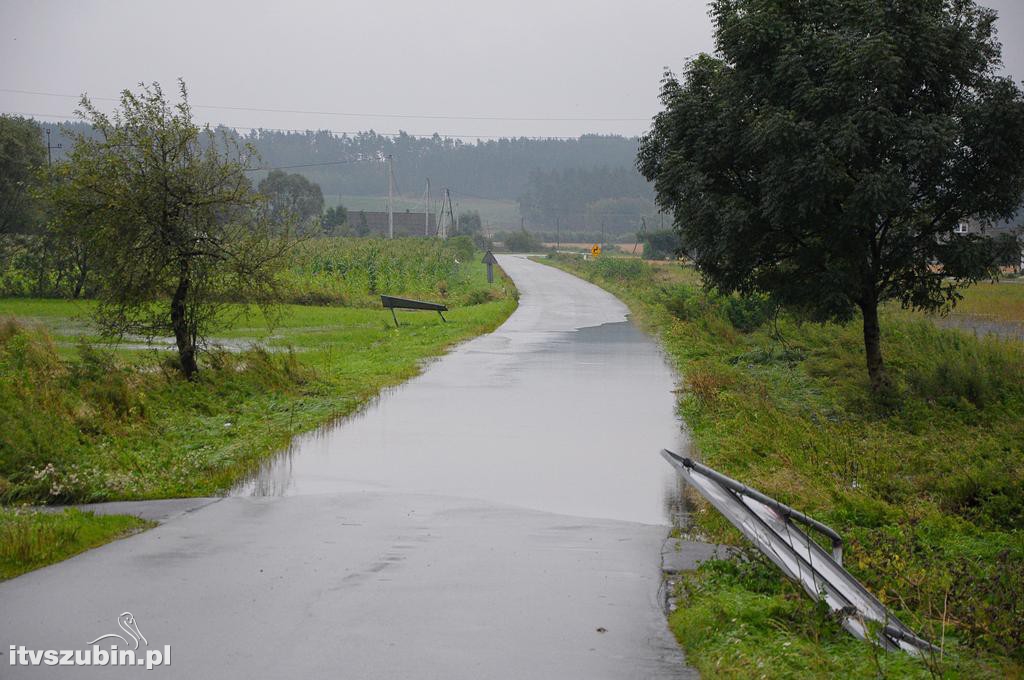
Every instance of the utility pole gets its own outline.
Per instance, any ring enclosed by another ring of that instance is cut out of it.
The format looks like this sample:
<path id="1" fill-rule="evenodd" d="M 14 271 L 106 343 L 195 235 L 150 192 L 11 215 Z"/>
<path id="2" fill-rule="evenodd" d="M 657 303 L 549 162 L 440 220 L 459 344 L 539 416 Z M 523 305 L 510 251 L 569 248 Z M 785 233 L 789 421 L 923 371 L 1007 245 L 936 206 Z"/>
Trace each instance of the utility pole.
<path id="1" fill-rule="evenodd" d="M 425 222 L 425 226 L 424 237 L 429 236 L 429 221 L 430 211 L 429 207 L 430 197 L 430 180 L 428 176 L 426 180 L 426 186 L 424 206 Z"/>
<path id="2" fill-rule="evenodd" d="M 601 245 L 604 246 L 605 242 L 605 220 L 606 219 L 602 218 L 601 223 Z"/>
<path id="3" fill-rule="evenodd" d="M 394 236 L 393 207 L 393 188 L 394 184 L 393 163 L 393 157 L 390 153 L 387 157 L 388 189 L 387 205 L 388 219 L 388 238 L 393 240 Z"/>
<path id="4" fill-rule="evenodd" d="M 641 231 L 637 233 L 637 239 L 633 249 L 633 254 L 635 254 L 640 241 L 646 234 L 646 221 L 644 217 L 641 217 L 642 225 Z"/>
<path id="5" fill-rule="evenodd" d="M 456 226 L 451 200 L 450 193 L 448 188 L 444 188 L 441 208 L 438 221 L 438 237 L 446 239 L 448 236 L 449 227 L 455 228 Z"/>
<path id="6" fill-rule="evenodd" d="M 51 131 L 50 127 L 45 130 L 47 141 L 48 169 L 52 164 L 52 155 L 51 153 L 52 149 L 61 149 L 63 144 L 59 143 L 55 146 L 51 146 L 50 139 Z"/>
<path id="7" fill-rule="evenodd" d="M 452 202 L 449 190 L 446 188 L 445 193 L 448 206 L 448 221 L 445 233 L 445 239 L 449 236 L 448 228 L 457 228 L 454 215 Z"/>
<path id="8" fill-rule="evenodd" d="M 560 247 L 560 217 L 556 215 L 556 252 Z"/>

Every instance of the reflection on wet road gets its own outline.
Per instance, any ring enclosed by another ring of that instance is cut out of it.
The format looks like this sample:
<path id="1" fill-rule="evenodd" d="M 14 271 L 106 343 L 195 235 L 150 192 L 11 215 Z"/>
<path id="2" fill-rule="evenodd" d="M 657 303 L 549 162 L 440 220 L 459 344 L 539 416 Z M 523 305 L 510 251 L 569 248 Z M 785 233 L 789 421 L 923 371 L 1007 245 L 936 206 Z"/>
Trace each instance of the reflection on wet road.
<path id="1" fill-rule="evenodd" d="M 138 617 L 151 646 L 173 645 L 173 667 L 161 668 L 161 675 L 174 678 L 333 677 L 378 679 L 443 678 L 450 680 L 553 678 L 597 680 L 694 678 L 663 618 L 661 554 L 666 538 L 664 503 L 673 498 L 673 473 L 657 450 L 681 444 L 674 406 L 672 374 L 654 344 L 625 321 L 626 308 L 602 290 L 559 271 L 517 257 L 500 260 L 522 291 L 521 307 L 499 331 L 466 344 L 431 365 L 420 377 L 385 395 L 358 417 L 296 440 L 289 454 L 279 457 L 237 495 L 182 512 L 153 529 L 0 584 L 0 639 L 32 649 L 78 649 L 124 610 Z M 0 647 L 3 678 L 49 677 L 48 668 L 10 667 Z M 109 667 L 79 668 L 75 678 L 109 678 Z"/>
<path id="2" fill-rule="evenodd" d="M 465 344 L 429 366 L 421 376 L 383 395 L 363 413 L 296 439 L 288 451 L 268 462 L 254 479 L 237 489 L 236 495 L 296 495 L 363 490 L 419 492 L 480 499 L 558 513 L 660 524 L 667 523 L 666 503 L 671 502 L 677 485 L 672 471 L 657 454 L 661 448 L 685 448 L 675 408 L 674 377 L 656 344 L 626 320 L 627 307 L 603 290 L 560 271 L 519 257 L 501 256 L 500 263 L 521 291 L 520 308 L 495 332 Z"/>

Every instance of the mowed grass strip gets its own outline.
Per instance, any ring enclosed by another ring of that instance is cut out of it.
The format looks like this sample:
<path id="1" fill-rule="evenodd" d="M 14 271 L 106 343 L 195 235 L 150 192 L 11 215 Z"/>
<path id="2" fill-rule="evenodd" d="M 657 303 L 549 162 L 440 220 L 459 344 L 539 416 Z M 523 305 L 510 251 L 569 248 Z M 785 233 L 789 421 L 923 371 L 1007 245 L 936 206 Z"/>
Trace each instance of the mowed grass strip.
<path id="1" fill-rule="evenodd" d="M 940 328 L 927 319 L 889 308 L 883 316 L 883 351 L 896 389 L 884 398 L 870 396 L 859 324 L 811 324 L 773 313 L 770 303 L 706 293 L 693 269 L 620 258 L 592 260 L 559 256 L 541 260 L 597 283 L 622 298 L 641 322 L 656 333 L 684 379 L 679 406 L 704 462 L 835 527 L 847 539 L 845 566 L 903 620 L 944 649 L 942 653 L 918 662 L 904 655 L 884 654 L 850 636 L 753 550 L 742 560 L 709 563 L 679 584 L 679 606 L 669 620 L 692 661 L 709 677 L 1021 677 L 1024 654 L 1024 343 Z M 965 292 L 978 310 L 1015 309 L 1024 298 L 1024 286 L 1006 282 L 1001 289 L 980 285 Z M 694 534 L 714 541 L 743 544 L 740 534 L 710 507 L 696 503 Z"/>

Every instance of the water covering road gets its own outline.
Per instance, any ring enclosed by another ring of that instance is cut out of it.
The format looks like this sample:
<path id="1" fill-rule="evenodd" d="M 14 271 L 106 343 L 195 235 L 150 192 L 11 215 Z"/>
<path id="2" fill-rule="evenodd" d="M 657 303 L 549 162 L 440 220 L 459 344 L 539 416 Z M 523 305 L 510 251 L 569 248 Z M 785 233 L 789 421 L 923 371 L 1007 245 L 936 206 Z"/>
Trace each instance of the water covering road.
<path id="1" fill-rule="evenodd" d="M 683 446 L 680 424 L 675 414 L 674 378 L 657 346 L 625 318 L 629 310 L 614 296 L 580 279 L 520 257 L 501 256 L 500 263 L 521 290 L 521 306 L 496 332 L 473 340 L 430 367 L 423 375 L 385 394 L 361 415 L 296 439 L 289 451 L 269 462 L 255 478 L 235 491 L 241 495 L 289 495 L 372 489 L 423 492 L 482 499 L 564 514 L 662 524 L 667 523 L 666 506 L 676 490 L 675 474 L 656 453 L 663 447 Z"/>
<path id="2" fill-rule="evenodd" d="M 8 666 L 9 644 L 36 649 L 82 649 L 95 637 L 117 630 L 117 615 L 131 611 L 150 648 L 173 647 L 172 665 L 153 670 L 164 677 L 525 678 L 691 678 L 660 610 L 660 552 L 677 487 L 671 470 L 656 453 L 663 446 L 684 447 L 674 409 L 673 376 L 655 345 L 625 320 L 626 309 L 618 300 L 586 282 L 522 258 L 505 256 L 499 262 L 521 290 L 520 307 L 498 331 L 465 344 L 429 366 L 421 376 L 387 393 L 361 414 L 302 438 L 228 498 L 173 518 L 156 528 L 0 585 L 0 677 L 51 677 L 55 669 Z M 127 677 L 140 668 L 75 668 L 68 677 Z"/>

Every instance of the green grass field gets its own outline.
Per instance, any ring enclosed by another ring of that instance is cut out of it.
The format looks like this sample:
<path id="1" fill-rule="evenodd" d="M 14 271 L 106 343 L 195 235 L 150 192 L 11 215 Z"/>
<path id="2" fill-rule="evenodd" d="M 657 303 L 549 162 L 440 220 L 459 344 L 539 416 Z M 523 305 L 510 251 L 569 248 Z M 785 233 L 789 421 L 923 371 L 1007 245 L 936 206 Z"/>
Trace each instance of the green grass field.
<path id="1" fill-rule="evenodd" d="M 628 303 L 637 318 L 659 336 L 684 381 L 679 407 L 704 462 L 833 526 L 846 538 L 845 565 L 908 625 L 942 646 L 943 653 L 920 663 L 902 655 L 882 654 L 845 633 L 764 559 L 710 562 L 679 584 L 679 608 L 669 619 L 691 661 L 708 677 L 816 678 L 821 677 L 1020 677 L 1024 656 L 1024 343 L 942 329 L 923 317 L 888 308 L 883 315 L 883 350 L 896 389 L 883 399 L 870 395 L 859 326 L 803 324 L 782 314 L 775 322 L 764 303 L 705 293 L 694 270 L 612 257 L 590 262 L 563 256 L 544 260 L 602 285 Z M 966 308 L 1015 312 L 1024 300 L 1024 285 L 1007 283 L 973 288 L 965 295 Z M 740 534 L 707 505 L 697 502 L 693 534 L 715 541 L 742 545 Z"/>

